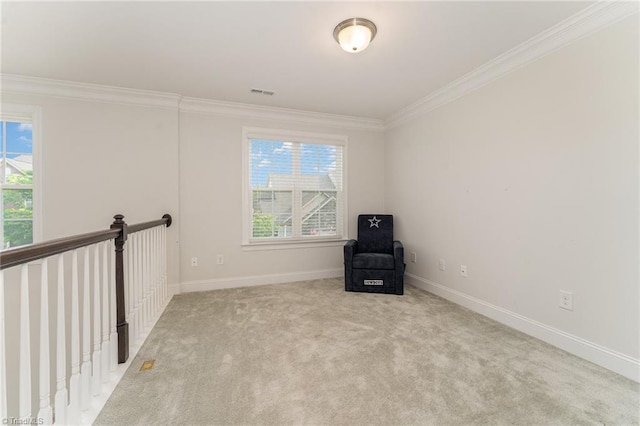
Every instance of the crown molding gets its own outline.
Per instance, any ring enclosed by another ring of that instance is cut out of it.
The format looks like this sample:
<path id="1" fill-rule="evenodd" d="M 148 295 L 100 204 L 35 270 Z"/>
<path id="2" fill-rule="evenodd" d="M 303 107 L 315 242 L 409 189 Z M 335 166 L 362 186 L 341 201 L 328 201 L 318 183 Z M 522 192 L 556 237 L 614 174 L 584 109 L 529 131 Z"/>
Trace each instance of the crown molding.
<path id="1" fill-rule="evenodd" d="M 47 96 L 70 99 L 170 109 L 182 112 L 217 115 L 235 118 L 271 120 L 301 124 L 317 125 L 345 129 L 367 130 L 380 132 L 384 131 L 384 121 L 377 119 L 355 117 L 290 109 L 194 98 L 185 97 L 175 94 L 94 84 L 6 74 L 0 74 L 0 86 L 3 94 L 21 94 Z"/>
<path id="2" fill-rule="evenodd" d="M 7 74 L 0 74 L 0 78 L 2 93 L 11 94 L 10 93 L 47 96 L 62 98 L 122 104 L 173 109 L 178 109 L 180 96 L 175 94 L 125 88 L 103 85 L 76 82 Z"/>
<path id="3" fill-rule="evenodd" d="M 620 0 L 606 1 L 601 0 L 552 27 L 524 42 L 438 90 L 389 116 L 385 121 L 385 128 L 389 129 L 399 126 L 468 94 L 528 64 L 583 38 L 638 12 L 639 7 L 637 2 Z"/>
<path id="4" fill-rule="evenodd" d="M 384 121 L 377 119 L 365 118 L 313 112 L 283 108 L 254 105 L 222 101 L 186 97 L 181 99 L 180 112 L 215 115 L 235 118 L 256 119 L 333 127 L 345 129 L 366 130 L 384 132 Z"/>

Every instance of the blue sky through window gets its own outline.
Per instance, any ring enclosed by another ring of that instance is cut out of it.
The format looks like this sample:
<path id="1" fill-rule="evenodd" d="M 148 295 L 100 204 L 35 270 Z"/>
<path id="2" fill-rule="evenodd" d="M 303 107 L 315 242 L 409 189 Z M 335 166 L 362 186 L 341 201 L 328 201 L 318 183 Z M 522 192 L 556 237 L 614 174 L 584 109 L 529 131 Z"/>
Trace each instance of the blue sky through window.
<path id="1" fill-rule="evenodd" d="M 292 174 L 292 144 L 287 142 L 253 139 L 251 141 L 251 187 L 253 188 L 266 186 L 270 174 Z"/>
<path id="2" fill-rule="evenodd" d="M 289 142 L 257 139 L 252 139 L 250 149 L 251 163 L 251 188 L 265 187 L 270 174 L 293 174 L 293 144 Z M 335 146 L 319 144 L 312 144 L 302 143 L 300 147 L 300 173 L 306 175 L 327 175 L 335 165 L 336 159 L 336 150 Z"/>
<path id="3" fill-rule="evenodd" d="M 318 144 L 301 144 L 301 174 L 318 175 L 325 175 L 329 173 L 331 169 L 335 164 L 336 158 L 336 151 L 334 146 Z"/>
<path id="4" fill-rule="evenodd" d="M 32 141 L 32 125 L 26 123 L 6 122 L 6 146 L 4 140 L 0 141 L 2 144 L 2 149 L 6 149 L 6 157 L 10 158 L 14 158 L 22 154 L 31 154 L 33 150 Z"/>

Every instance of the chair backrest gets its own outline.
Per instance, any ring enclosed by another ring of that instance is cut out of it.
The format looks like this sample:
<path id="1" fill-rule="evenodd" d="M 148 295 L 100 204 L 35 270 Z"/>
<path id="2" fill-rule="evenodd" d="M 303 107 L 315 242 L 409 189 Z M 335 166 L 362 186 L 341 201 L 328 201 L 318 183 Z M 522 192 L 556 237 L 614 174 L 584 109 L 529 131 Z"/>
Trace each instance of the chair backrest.
<path id="1" fill-rule="evenodd" d="M 393 215 L 370 214 L 368 215 L 358 215 L 358 252 L 381 253 L 393 254 Z"/>

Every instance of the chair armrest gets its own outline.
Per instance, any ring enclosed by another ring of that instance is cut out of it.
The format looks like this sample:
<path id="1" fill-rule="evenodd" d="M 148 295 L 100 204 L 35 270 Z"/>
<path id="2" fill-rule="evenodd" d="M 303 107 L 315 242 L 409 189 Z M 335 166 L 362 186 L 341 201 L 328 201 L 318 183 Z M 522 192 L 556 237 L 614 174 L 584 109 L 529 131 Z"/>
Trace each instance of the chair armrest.
<path id="1" fill-rule="evenodd" d="M 345 291 L 353 291 L 354 289 L 353 278 L 352 274 L 353 266 L 353 259 L 354 255 L 357 251 L 358 245 L 356 239 L 350 239 L 344 246 L 344 258 L 345 280 Z"/>
<path id="2" fill-rule="evenodd" d="M 357 251 L 357 249 L 358 245 L 356 240 L 352 239 L 348 241 L 347 242 L 344 247 L 344 256 L 345 262 L 349 262 L 350 263 L 354 255 Z"/>
<path id="3" fill-rule="evenodd" d="M 394 241 L 393 244 L 393 252 L 394 258 L 397 262 L 399 260 L 402 264 L 404 261 L 404 249 L 403 244 L 399 241 Z"/>
<path id="4" fill-rule="evenodd" d="M 404 247 L 400 241 L 394 241 L 393 245 L 395 264 L 395 274 L 396 284 L 395 293 L 399 295 L 404 294 L 404 273 L 406 268 L 406 264 L 404 262 Z"/>

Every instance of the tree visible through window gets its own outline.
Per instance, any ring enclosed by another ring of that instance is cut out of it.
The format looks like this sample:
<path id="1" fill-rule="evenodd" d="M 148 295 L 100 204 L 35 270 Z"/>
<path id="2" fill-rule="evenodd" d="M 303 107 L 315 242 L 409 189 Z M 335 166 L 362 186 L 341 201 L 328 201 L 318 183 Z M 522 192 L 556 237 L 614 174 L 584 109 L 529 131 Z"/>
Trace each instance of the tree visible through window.
<path id="1" fill-rule="evenodd" d="M 343 238 L 344 193 L 343 172 L 343 145 L 310 141 L 288 140 L 285 134 L 282 138 L 248 137 L 249 163 L 249 194 L 251 202 L 250 229 L 249 241 Z"/>
<path id="2" fill-rule="evenodd" d="M 33 192 L 34 177 L 33 172 L 33 133 L 32 124 L 28 122 L 0 121 L 1 130 L 0 165 L 0 189 L 1 193 L 0 202 L 0 240 L 1 248 L 6 248 L 33 243 L 34 237 Z"/>

